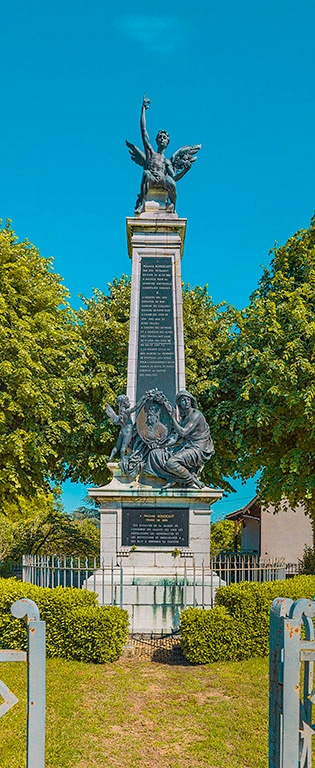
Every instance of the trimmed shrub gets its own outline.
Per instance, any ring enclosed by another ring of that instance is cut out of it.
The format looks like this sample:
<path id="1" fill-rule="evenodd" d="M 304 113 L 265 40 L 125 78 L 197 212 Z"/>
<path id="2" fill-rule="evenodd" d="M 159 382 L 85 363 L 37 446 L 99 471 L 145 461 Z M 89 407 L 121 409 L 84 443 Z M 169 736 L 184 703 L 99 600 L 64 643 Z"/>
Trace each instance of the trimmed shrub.
<path id="1" fill-rule="evenodd" d="M 280 596 L 290 598 L 294 601 L 304 597 L 313 599 L 315 592 L 315 576 L 298 576 L 290 580 L 261 583 L 245 582 L 219 588 L 216 593 L 216 606 L 209 610 L 190 608 L 181 613 L 181 647 L 186 658 L 193 663 L 208 663 L 216 661 L 239 660 L 255 656 L 266 656 L 269 648 L 269 612 L 273 599 Z"/>
<path id="2" fill-rule="evenodd" d="M 181 648 L 186 658 L 192 663 L 206 663 L 223 659 L 229 660 L 236 657 L 235 655 L 238 651 L 238 637 L 237 632 L 233 632 L 235 623 L 225 607 L 219 606 L 209 610 L 205 610 L 198 608 L 187 608 L 181 615 Z"/>
<path id="3" fill-rule="evenodd" d="M 62 647 L 58 656 L 86 662 L 102 663 L 115 661 L 119 656 L 128 635 L 128 613 L 115 606 L 94 607 L 90 606 L 84 608 L 80 607 L 67 613 L 61 621 L 60 626 L 62 633 Z"/>
<path id="4" fill-rule="evenodd" d="M 96 593 L 74 588 L 42 588 L 31 584 L 19 582 L 13 579 L 0 579 L 0 648 L 27 649 L 27 631 L 24 622 L 13 617 L 9 611 L 13 602 L 23 597 L 32 599 L 37 603 L 41 619 L 46 621 L 46 652 L 48 657 L 57 657 L 99 663 L 117 659 L 128 636 L 128 613 L 117 607 L 104 606 L 98 607 Z"/>

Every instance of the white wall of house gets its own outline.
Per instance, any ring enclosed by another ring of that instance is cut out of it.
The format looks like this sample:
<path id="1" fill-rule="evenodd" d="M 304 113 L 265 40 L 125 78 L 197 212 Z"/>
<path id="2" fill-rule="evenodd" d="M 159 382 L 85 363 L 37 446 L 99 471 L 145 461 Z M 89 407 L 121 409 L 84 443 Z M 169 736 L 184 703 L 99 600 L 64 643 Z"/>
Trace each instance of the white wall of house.
<path id="1" fill-rule="evenodd" d="M 242 521 L 242 530 L 241 541 L 242 551 L 251 551 L 249 552 L 260 554 L 260 520 L 251 519 L 248 517 Z"/>
<path id="2" fill-rule="evenodd" d="M 261 548 L 260 553 L 262 557 L 284 557 L 287 563 L 295 563 L 302 558 L 305 544 L 312 547 L 312 531 L 309 517 L 304 514 L 304 509 L 300 504 L 294 510 L 290 508 L 286 511 L 283 504 L 278 512 L 275 512 L 274 507 L 270 505 L 265 509 L 261 508 Z"/>

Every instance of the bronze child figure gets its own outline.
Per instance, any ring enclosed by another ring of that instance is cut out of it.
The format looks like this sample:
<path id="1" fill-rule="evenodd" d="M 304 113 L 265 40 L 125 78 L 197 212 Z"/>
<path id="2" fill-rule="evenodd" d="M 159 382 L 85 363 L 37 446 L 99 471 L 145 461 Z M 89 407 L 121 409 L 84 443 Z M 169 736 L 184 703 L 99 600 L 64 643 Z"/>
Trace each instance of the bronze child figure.
<path id="1" fill-rule="evenodd" d="M 130 415 L 133 409 L 130 408 L 130 402 L 128 397 L 122 394 L 117 397 L 118 414 L 113 410 L 110 405 L 106 405 L 106 412 L 112 423 L 121 427 L 116 443 L 110 454 L 109 461 L 112 461 L 115 456 L 120 452 L 120 458 L 124 459 L 128 447 L 131 441 L 133 425 Z"/>

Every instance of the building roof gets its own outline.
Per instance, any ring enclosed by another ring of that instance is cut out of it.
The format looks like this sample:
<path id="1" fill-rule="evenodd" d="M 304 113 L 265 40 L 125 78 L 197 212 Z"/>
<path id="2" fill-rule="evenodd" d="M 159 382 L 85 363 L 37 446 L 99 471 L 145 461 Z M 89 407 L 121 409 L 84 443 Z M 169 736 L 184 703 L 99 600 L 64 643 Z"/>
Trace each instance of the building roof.
<path id="1" fill-rule="evenodd" d="M 259 497 L 256 495 L 248 504 L 241 508 L 233 512 L 226 515 L 225 519 L 230 520 L 239 521 L 247 518 L 256 519 L 260 519 L 261 508 L 261 504 L 259 501 Z"/>

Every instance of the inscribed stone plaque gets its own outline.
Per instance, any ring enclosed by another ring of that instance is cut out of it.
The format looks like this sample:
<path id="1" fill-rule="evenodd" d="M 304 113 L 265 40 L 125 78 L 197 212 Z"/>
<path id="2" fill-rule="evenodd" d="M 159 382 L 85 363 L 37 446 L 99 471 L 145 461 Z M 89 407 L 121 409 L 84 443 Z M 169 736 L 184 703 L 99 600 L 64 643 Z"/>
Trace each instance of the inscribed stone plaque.
<path id="1" fill-rule="evenodd" d="M 148 390 L 156 388 L 162 391 L 171 402 L 175 403 L 176 386 L 175 375 L 174 311 L 173 302 L 173 286 L 172 261 L 170 257 L 142 257 L 141 262 L 141 269 L 139 315 L 137 382 L 136 401 Z"/>
<path id="2" fill-rule="evenodd" d="M 159 547 L 179 546 L 188 547 L 189 511 L 188 507 L 182 508 L 166 508 L 146 507 L 141 509 L 138 507 L 123 507 L 122 516 L 122 546 L 161 546 Z"/>

